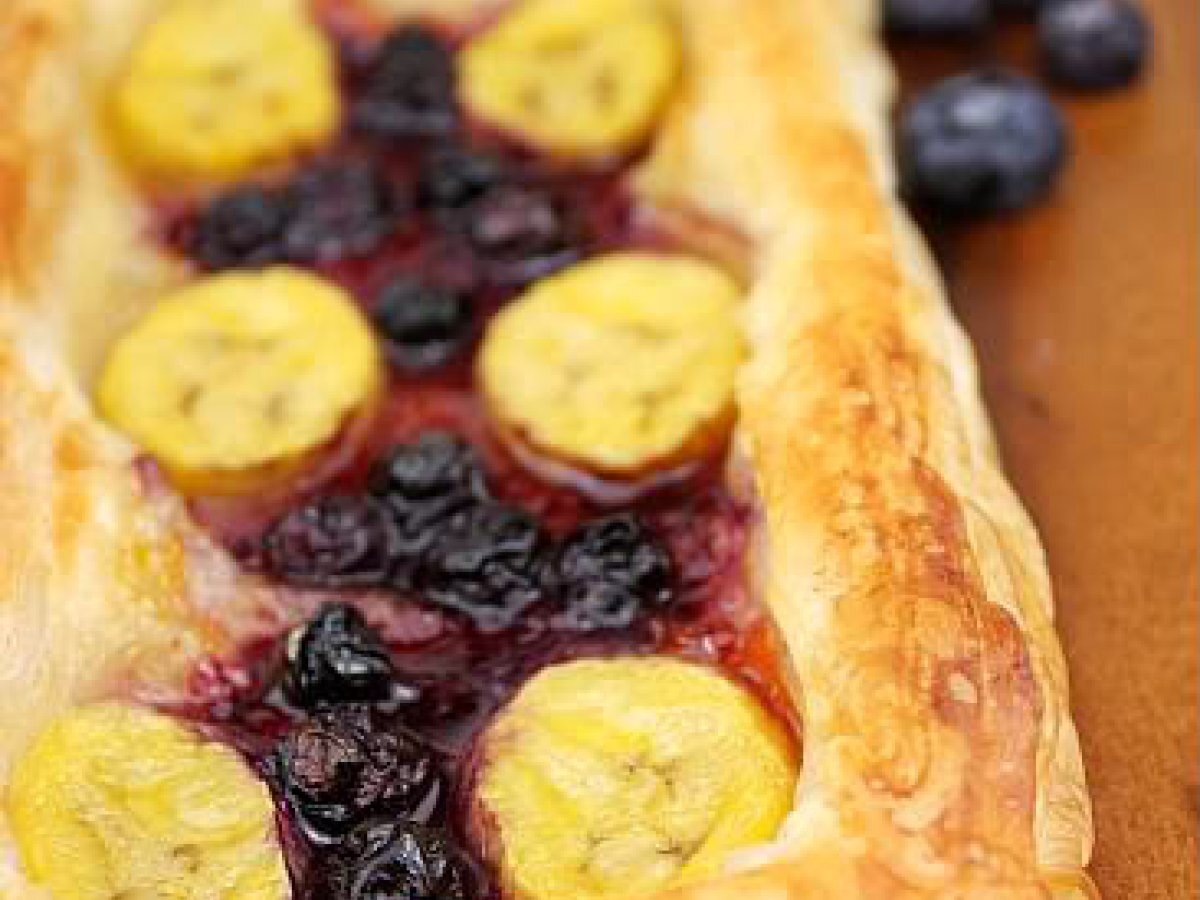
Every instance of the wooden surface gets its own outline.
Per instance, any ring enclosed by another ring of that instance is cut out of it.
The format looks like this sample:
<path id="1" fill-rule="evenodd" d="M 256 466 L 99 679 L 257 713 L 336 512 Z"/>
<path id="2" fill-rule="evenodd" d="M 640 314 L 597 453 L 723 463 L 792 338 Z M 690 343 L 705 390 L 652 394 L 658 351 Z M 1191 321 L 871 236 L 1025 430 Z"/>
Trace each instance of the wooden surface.
<path id="1" fill-rule="evenodd" d="M 1131 90 L 1094 99 L 1062 98 L 1075 132 L 1075 159 L 1052 204 L 1017 218 L 934 234 L 960 316 L 975 339 L 990 405 L 1010 474 L 1042 530 L 1056 587 L 1060 626 L 1073 676 L 1073 700 L 1095 804 L 1098 838 L 1093 872 L 1107 900 L 1158 900 L 1197 897 L 1197 518 L 1197 387 L 1198 109 L 1200 105 L 1196 0 L 1145 0 L 1156 21 L 1156 56 L 1148 78 Z M 897 47 L 908 88 L 987 56 L 1026 67 L 1032 58 L 1029 29 L 1012 26 L 987 45 L 955 50 Z"/>

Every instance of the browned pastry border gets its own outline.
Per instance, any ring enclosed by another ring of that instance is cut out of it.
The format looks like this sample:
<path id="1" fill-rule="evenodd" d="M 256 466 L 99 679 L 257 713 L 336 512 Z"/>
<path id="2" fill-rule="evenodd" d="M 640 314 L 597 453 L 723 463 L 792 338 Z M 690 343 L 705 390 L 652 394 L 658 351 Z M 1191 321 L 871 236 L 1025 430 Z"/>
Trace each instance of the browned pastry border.
<path id="1" fill-rule="evenodd" d="M 738 456 L 761 510 L 755 579 L 785 638 L 804 727 L 805 765 L 796 808 L 776 842 L 731 862 L 748 871 L 674 894 L 699 898 L 1078 898 L 1092 891 L 1082 871 L 1090 851 L 1090 816 L 1042 553 L 1033 529 L 1000 472 L 978 397 L 971 351 L 949 315 L 923 247 L 894 200 L 885 125 L 890 77 L 872 32 L 869 3 L 837 0 L 678 0 L 688 50 L 687 83 L 637 181 L 648 200 L 698 207 L 740 228 L 753 247 L 747 326 L 755 351 L 741 381 Z M 136 195 L 106 158 L 95 100 L 146 0 L 10 0 L 0 15 L 0 114 L 8 129 L 0 140 L 0 575 L 0 784 L 17 749 L 57 708 L 114 689 L 132 664 L 145 681 L 146 650 L 177 648 L 180 663 L 237 627 L 246 594 L 224 561 L 191 532 L 172 504 L 149 499 L 131 467 L 131 449 L 94 419 L 86 400 L 86 382 L 102 346 L 154 291 L 178 275 L 142 241 Z M 28 896 L 0 860 L 0 887 Z"/>

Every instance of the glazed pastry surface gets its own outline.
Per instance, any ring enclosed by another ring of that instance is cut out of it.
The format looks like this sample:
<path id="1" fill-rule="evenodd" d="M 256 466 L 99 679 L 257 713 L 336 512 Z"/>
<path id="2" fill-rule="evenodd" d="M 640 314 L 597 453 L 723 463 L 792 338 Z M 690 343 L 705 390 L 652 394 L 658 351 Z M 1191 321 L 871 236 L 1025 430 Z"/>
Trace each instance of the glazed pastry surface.
<path id="1" fill-rule="evenodd" d="M 1083 873 L 1091 845 L 1090 813 L 1041 544 L 1000 469 L 978 393 L 971 349 L 951 317 L 926 249 L 897 202 L 885 125 L 892 78 L 874 32 L 872 3 L 811 0 L 682 0 L 675 8 L 685 39 L 684 85 L 635 180 L 639 196 L 662 207 L 683 204 L 730 223 L 748 238 L 750 360 L 740 375 L 735 460 L 760 512 L 753 577 L 785 640 L 794 696 L 803 722 L 804 764 L 795 807 L 776 841 L 732 859 L 729 875 L 677 893 L 698 898 L 1081 898 L 1095 893 Z M 135 32 L 157 5 L 149 0 L 9 0 L 0 17 L 0 232 L 0 785 L 17 755 L 48 720 L 70 705 L 119 692 L 128 682 L 169 685 L 200 655 L 220 649 L 246 629 L 251 609 L 272 613 L 274 600 L 193 529 L 177 502 L 143 483 L 133 447 L 96 418 L 90 399 L 98 364 L 110 344 L 162 290 L 185 276 L 145 238 L 148 214 L 106 140 L 103 96 Z M 0 895 L 13 900 L 39 896 L 21 877 L 0 818 Z M 466 14 L 481 3 L 380 0 L 379 6 Z"/>

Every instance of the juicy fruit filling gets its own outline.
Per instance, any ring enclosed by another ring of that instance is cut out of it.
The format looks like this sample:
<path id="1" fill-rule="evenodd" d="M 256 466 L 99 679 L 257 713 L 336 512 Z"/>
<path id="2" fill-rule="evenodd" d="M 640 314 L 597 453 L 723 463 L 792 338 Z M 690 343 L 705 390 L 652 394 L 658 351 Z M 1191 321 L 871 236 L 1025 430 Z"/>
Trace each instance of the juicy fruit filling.
<path id="1" fill-rule="evenodd" d="M 736 281 L 648 226 L 621 184 L 674 80 L 675 38 L 650 3 L 601 0 L 580 5 L 535 4 L 466 44 L 428 27 L 402 23 L 389 33 L 334 31 L 345 117 L 339 135 L 290 170 L 232 184 L 204 198 L 163 198 L 161 238 L 196 267 L 174 353 L 158 339 L 155 312 L 118 347 L 102 392 L 105 408 L 167 469 L 186 490 L 195 519 L 294 608 L 293 623 L 196 670 L 189 695 L 166 710 L 240 751 L 271 788 L 295 896 L 357 900 L 606 894 L 625 869 L 647 890 L 714 869 L 731 849 L 768 838 L 788 807 L 796 757 L 778 643 L 764 611 L 749 601 L 741 576 L 748 515 L 722 481 L 735 370 L 742 353 Z M 576 801 L 612 845 L 595 861 L 607 873 L 593 885 L 535 866 L 537 891 L 526 891 L 526 850 L 548 836 L 556 813 L 520 787 L 521 754 L 539 752 L 545 688 L 585 674 L 580 700 L 604 695 L 591 764 L 569 739 L 551 756 L 617 771 L 634 744 L 688 776 L 693 806 L 655 805 L 629 841 L 609 826 L 637 796 L 619 790 Z M 477 74 L 499 64 L 544 100 L 509 116 L 504 96 L 490 123 L 561 156 L 547 159 L 469 117 L 493 108 Z M 535 736 L 497 769 L 484 730 L 511 701 L 504 719 Z M 669 819 L 670 873 L 654 857 L 652 833 Z M 707 725 L 704 741 L 667 721 L 682 708 Z M 137 385 L 185 360 L 195 366 L 148 392 Z M 283 334 L 249 334 L 255 315 L 281 318 Z M 478 790 L 507 811 L 499 835 Z M 140 417 L 141 397 L 163 396 L 166 411 Z M 277 344 L 296 350 L 283 365 L 262 370 Z M 556 34 L 578 50 L 575 64 L 555 55 Z M 262 479 L 260 468 L 288 460 L 287 478 Z M 572 395 L 557 403 L 532 388 L 558 386 Z M 493 852 L 496 840 L 520 850 L 520 860 Z M 583 657 L 611 660 L 595 669 L 572 668 Z M 564 104 L 587 113 L 575 118 L 552 114 Z M 327 322 L 354 322 L 353 334 L 332 331 Z M 207 476 L 227 469 L 238 489 Z M 337 302 L 308 311 L 314 293 Z M 745 802 L 755 814 L 717 815 Z M 298 290 L 267 289 L 281 277 Z"/>

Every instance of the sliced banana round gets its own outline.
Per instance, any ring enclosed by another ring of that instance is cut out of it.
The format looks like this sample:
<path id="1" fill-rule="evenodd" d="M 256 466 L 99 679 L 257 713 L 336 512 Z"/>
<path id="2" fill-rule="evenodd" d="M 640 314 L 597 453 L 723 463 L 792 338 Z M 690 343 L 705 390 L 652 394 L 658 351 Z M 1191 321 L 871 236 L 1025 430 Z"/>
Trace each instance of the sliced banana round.
<path id="1" fill-rule="evenodd" d="M 264 471 L 285 467 L 331 439 L 354 413 L 368 405 L 381 383 L 382 359 L 370 327 L 346 292 L 331 283 L 297 269 L 278 267 L 255 273 L 233 273 L 204 278 L 168 296 L 114 346 L 101 375 L 97 396 L 103 415 L 159 460 L 184 488 L 214 490 L 252 486 Z"/>
<path id="2" fill-rule="evenodd" d="M 738 320 L 739 290 L 734 280 L 712 265 L 689 258 L 623 252 L 581 264 L 540 282 L 496 317 L 487 331 L 479 363 L 483 391 L 494 416 L 505 429 L 554 457 L 607 476 L 632 477 L 702 457 L 725 439 L 732 418 L 735 375 L 744 355 L 744 343 Z"/>
<path id="3" fill-rule="evenodd" d="M 658 4 L 647 0 L 533 0 L 522 4 L 467 48 L 462 57 L 462 83 L 466 104 L 484 118 L 551 151 L 573 156 L 604 156 L 628 150 L 647 136 L 668 101 L 679 70 L 679 47 L 675 29 Z"/>
<path id="4" fill-rule="evenodd" d="M 275 833 L 273 807 L 267 790 L 229 749 L 202 742 L 171 720 L 152 712 L 102 703 L 70 712 L 44 732 L 15 766 L 9 788 L 8 811 L 23 865 L 31 881 L 47 888 L 55 900 L 116 900 L 120 898 L 171 898 L 175 900 L 281 900 L 288 895 L 287 876 Z"/>
<path id="5" fill-rule="evenodd" d="M 705 668 L 665 658 L 624 658 L 575 662 L 549 668 L 530 680 L 484 735 L 473 819 L 482 843 L 513 896 L 525 900 L 631 898 L 708 877 L 719 870 L 731 851 L 771 839 L 792 805 L 797 774 L 793 752 L 783 731 L 747 692 Z"/>
<path id="6" fill-rule="evenodd" d="M 132 50 L 126 71 L 117 85 L 113 105 L 116 132 L 131 160 L 153 173 L 173 177 L 235 177 L 260 164 L 278 160 L 319 143 L 333 132 L 338 120 L 338 100 L 334 64 L 329 44 L 296 0 L 172 0 L 146 29 Z"/>

